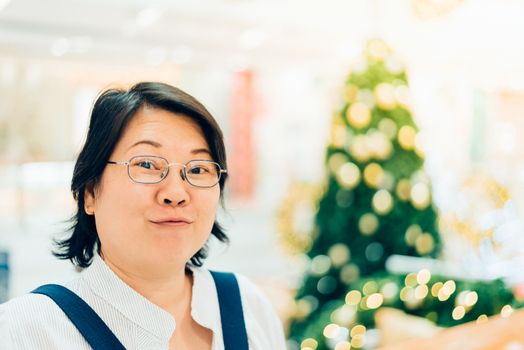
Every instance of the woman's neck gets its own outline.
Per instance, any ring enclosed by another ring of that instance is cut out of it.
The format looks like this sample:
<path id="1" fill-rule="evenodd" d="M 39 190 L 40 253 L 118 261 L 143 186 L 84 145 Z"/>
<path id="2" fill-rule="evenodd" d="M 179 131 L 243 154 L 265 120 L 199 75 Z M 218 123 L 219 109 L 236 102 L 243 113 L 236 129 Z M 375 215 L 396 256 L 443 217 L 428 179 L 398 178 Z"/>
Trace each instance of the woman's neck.
<path id="1" fill-rule="evenodd" d="M 160 269 L 148 269 L 143 265 L 138 269 L 130 268 L 126 268 L 125 264 L 120 264 L 109 257 L 105 256 L 103 260 L 112 271 L 130 287 L 150 301 L 168 312 L 177 319 L 186 314 L 191 301 L 192 287 L 192 275 L 186 271 L 185 265 L 175 268 L 167 269 L 165 266 Z"/>

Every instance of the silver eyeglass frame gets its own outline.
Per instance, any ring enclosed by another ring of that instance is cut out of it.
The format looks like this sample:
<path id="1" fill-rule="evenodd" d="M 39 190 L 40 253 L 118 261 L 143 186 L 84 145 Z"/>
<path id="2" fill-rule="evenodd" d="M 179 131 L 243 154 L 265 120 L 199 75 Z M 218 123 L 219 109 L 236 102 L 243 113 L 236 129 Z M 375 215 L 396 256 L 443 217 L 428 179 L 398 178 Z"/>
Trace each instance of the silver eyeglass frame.
<path id="1" fill-rule="evenodd" d="M 157 184 L 161 182 L 166 179 L 170 171 L 171 166 L 179 166 L 183 168 L 181 175 L 182 179 L 192 186 L 199 188 L 211 188 L 219 184 L 222 174 L 227 173 L 227 169 L 222 169 L 219 163 L 211 160 L 203 159 L 193 159 L 184 164 L 180 163 L 171 163 L 165 158 L 160 156 L 148 155 L 141 155 L 137 156 L 134 156 L 129 159 L 129 161 L 123 162 L 111 161 L 107 161 L 108 164 L 121 165 L 127 165 L 127 172 L 128 176 L 133 182 L 141 184 Z M 153 158 L 158 158 L 164 160 L 167 164 L 166 169 L 161 174 L 165 174 L 159 181 L 153 182 L 143 182 L 137 181 L 131 176 L 130 171 L 130 165 L 132 160 L 136 158 L 144 158 L 150 157 Z M 215 164 L 219 169 L 217 182 L 210 186 L 201 186 L 193 184 L 188 178 L 186 172 L 187 166 L 190 162 L 194 162 L 197 161 L 201 161 Z"/>

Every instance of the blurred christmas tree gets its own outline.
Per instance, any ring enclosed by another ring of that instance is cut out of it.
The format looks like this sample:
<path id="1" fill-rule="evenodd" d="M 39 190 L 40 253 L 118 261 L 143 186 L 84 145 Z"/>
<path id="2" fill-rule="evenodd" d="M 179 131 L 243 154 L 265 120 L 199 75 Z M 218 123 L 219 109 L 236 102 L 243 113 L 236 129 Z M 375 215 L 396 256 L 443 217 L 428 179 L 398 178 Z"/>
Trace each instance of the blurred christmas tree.
<path id="1" fill-rule="evenodd" d="M 291 325 L 290 337 L 301 349 L 314 350 L 329 349 L 342 350 L 374 346 L 365 343 L 366 330 L 374 325 L 374 314 L 380 307 L 389 306 L 429 319 L 439 325 L 448 326 L 488 316 L 516 306 L 512 292 L 499 280 L 487 282 L 454 280 L 449 278 L 434 276 L 427 270 L 400 276 L 388 272 L 385 267 L 386 260 L 393 254 L 408 256 L 433 258 L 438 256 L 441 248 L 440 236 L 437 231 L 437 214 L 431 198 L 431 184 L 423 168 L 423 154 L 420 149 L 417 129 L 411 114 L 406 74 L 402 66 L 384 42 L 372 39 L 367 45 L 363 59 L 350 74 L 345 85 L 343 106 L 334 116 L 326 160 L 327 170 L 325 189 L 319 201 L 315 221 L 315 229 L 307 255 L 311 259 L 303 283 L 296 296 L 296 313 Z"/>

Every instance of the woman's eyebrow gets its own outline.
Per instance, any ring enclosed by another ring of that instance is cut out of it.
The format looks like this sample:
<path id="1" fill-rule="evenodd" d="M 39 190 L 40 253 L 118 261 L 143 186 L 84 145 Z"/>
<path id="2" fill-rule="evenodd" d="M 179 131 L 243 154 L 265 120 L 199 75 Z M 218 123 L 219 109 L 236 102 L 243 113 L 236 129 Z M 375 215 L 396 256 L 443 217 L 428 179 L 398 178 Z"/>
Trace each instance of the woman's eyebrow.
<path id="1" fill-rule="evenodd" d="M 149 140 L 142 140 L 137 142 L 136 142 L 128 148 L 128 150 L 138 145 L 143 144 L 147 144 L 153 146 L 153 147 L 158 148 L 162 147 L 162 144 L 159 143 L 155 141 Z"/>
<path id="2" fill-rule="evenodd" d="M 196 149 L 193 149 L 190 153 L 195 155 L 201 153 L 205 153 L 209 155 L 210 156 L 211 156 L 211 152 L 206 148 L 200 148 Z"/>
<path id="3" fill-rule="evenodd" d="M 155 141 L 149 140 L 141 140 L 137 142 L 136 142 L 129 147 L 128 150 L 136 146 L 141 144 L 145 144 L 150 145 L 156 148 L 161 148 L 162 144 Z M 199 148 L 191 150 L 191 154 L 195 155 L 203 153 L 207 154 L 211 156 L 211 152 L 206 148 Z"/>

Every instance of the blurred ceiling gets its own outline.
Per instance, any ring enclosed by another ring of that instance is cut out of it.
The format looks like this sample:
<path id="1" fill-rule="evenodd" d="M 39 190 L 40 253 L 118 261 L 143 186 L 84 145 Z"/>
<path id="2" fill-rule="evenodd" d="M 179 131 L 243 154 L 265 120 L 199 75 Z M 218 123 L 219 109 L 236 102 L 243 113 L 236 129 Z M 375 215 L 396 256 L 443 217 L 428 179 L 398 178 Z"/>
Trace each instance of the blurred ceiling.
<path id="1" fill-rule="evenodd" d="M 258 66 L 268 67 L 298 65 L 325 67 L 344 65 L 359 53 L 366 39 L 376 36 L 384 37 L 408 62 L 425 62 L 429 65 L 442 65 L 453 64 L 469 71 L 471 76 L 480 75 L 488 66 L 495 75 L 519 76 L 520 81 L 524 81 L 524 70 L 514 71 L 524 63 L 524 41 L 520 38 L 524 31 L 524 2 L 519 0 L 334 0 L 315 1 L 281 0 L 201 0 L 197 1 L 141 0 L 0 0 L 0 55 L 41 59 L 63 58 L 69 60 L 112 62 L 157 65 L 166 63 L 183 64 L 196 67 L 225 66 L 229 67 Z"/>

